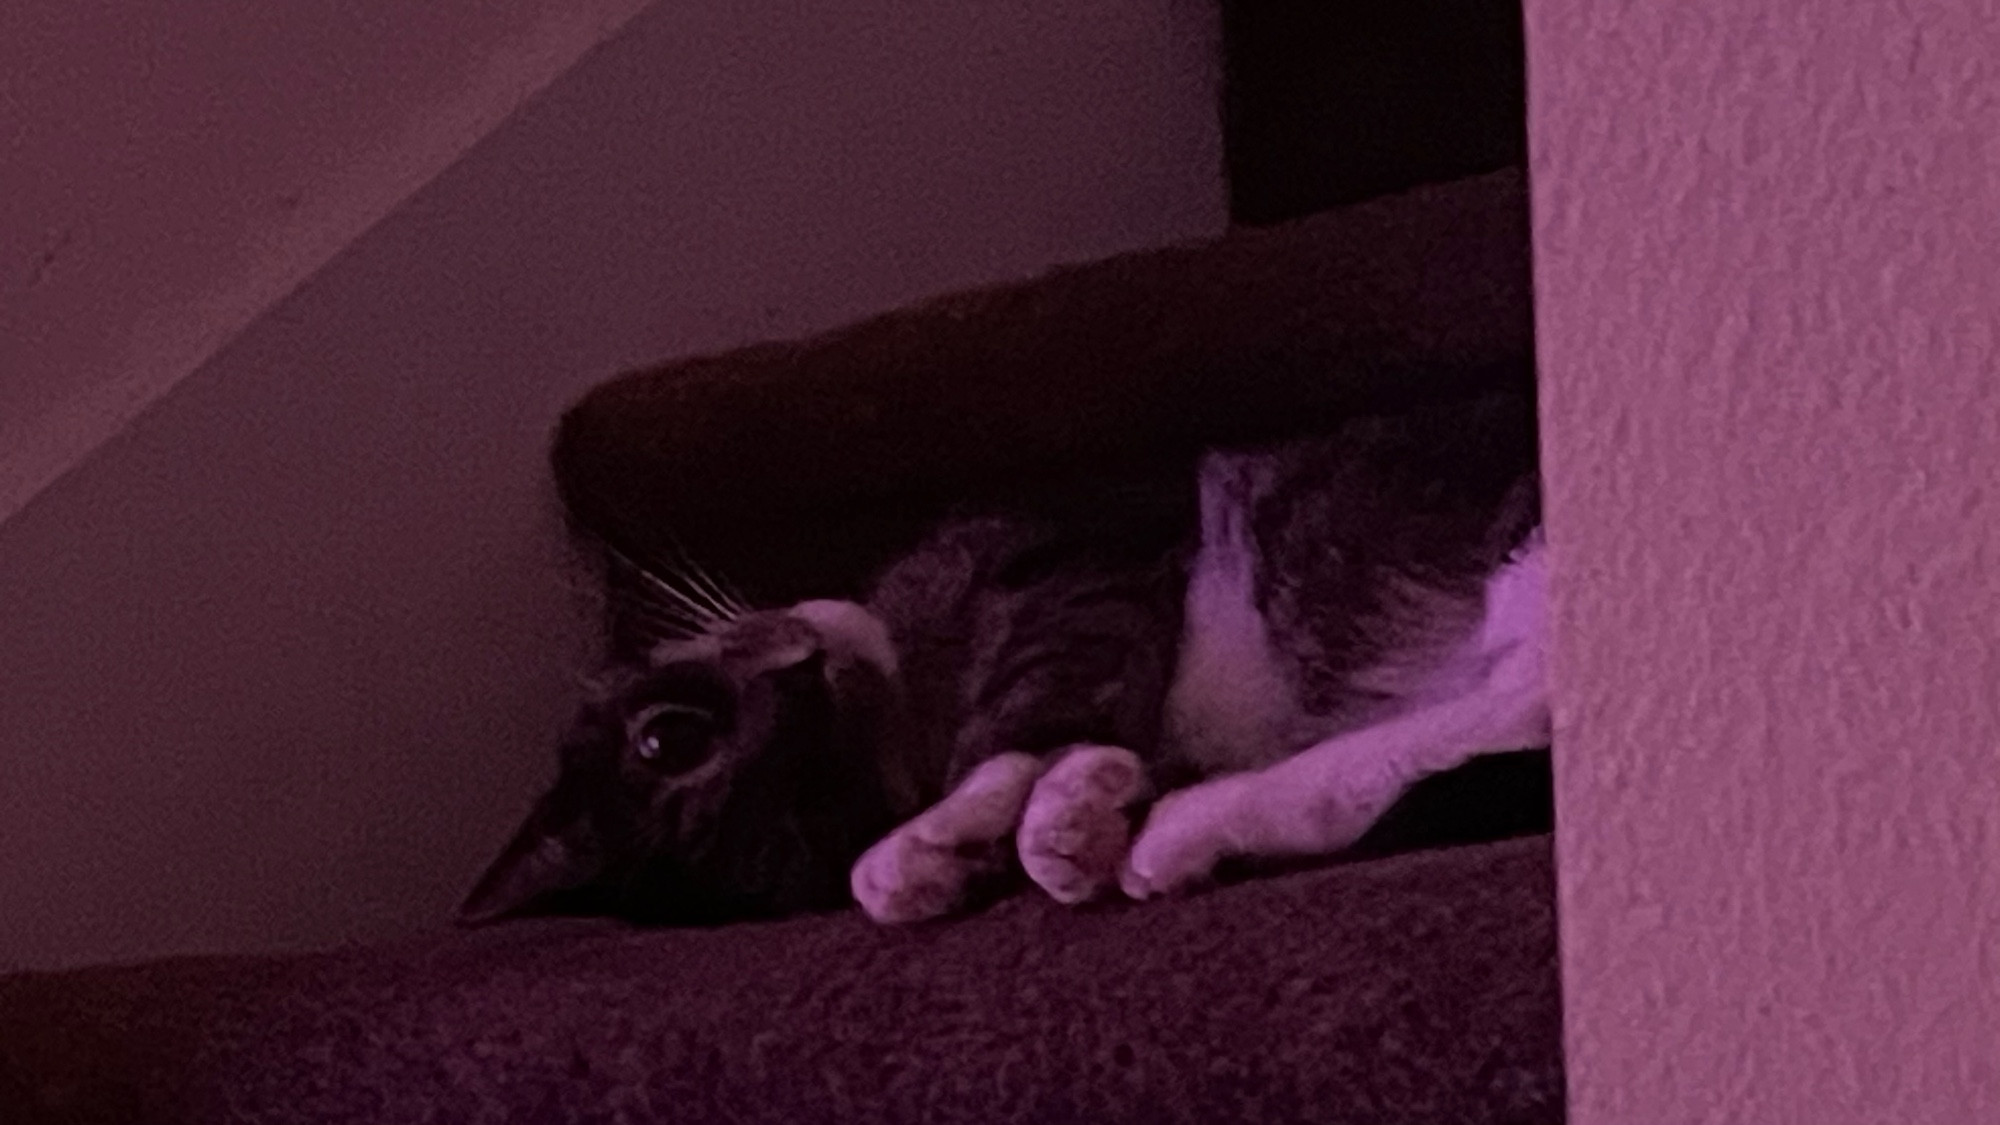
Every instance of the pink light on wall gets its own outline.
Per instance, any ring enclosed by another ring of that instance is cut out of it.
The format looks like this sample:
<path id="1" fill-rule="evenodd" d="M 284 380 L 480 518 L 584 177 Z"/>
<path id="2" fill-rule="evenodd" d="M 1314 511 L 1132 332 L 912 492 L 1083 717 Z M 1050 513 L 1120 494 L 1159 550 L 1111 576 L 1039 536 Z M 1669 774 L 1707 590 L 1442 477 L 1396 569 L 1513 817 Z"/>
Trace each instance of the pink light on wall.
<path id="1" fill-rule="evenodd" d="M 1981 0 L 1911 5 L 1780 3 L 1607 5 L 1586 0 L 1528 2 L 1538 315 L 1550 529 L 1557 567 L 1559 853 L 1572 1118 L 1578 1125 L 2000 1122 L 2000 979 L 2000 212 L 2000 6 Z"/>

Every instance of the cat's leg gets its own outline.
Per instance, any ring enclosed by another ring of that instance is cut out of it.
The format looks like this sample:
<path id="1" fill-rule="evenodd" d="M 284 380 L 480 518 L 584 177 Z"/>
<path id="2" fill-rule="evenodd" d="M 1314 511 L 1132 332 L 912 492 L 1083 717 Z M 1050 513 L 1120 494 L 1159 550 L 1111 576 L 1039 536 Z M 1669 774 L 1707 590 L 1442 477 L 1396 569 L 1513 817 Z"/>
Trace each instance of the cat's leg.
<path id="1" fill-rule="evenodd" d="M 1121 888 L 1132 898 L 1143 899 L 1182 890 L 1208 877 L 1218 861 L 1227 856 L 1275 857 L 1331 854 L 1357 841 L 1418 780 L 1484 754 L 1548 744 L 1549 715 L 1538 643 L 1530 642 L 1501 659 L 1483 685 L 1468 694 L 1421 707 L 1378 724 L 1338 735 L 1265 769 L 1226 775 L 1168 794 L 1153 807 L 1120 875 Z"/>
<path id="2" fill-rule="evenodd" d="M 1023 810 L 1013 847 L 1028 878 L 1059 903 L 1078 904 L 1114 887 L 1132 833 L 1128 810 L 1148 784 L 1141 756 L 1157 745 L 1161 705 L 1170 678 L 1178 627 L 1178 583 L 1168 562 L 1155 559 L 1126 563 L 1090 556 L 1055 567 L 1034 583 L 993 597 L 982 625 L 990 641 L 967 687 L 968 708 L 958 736 L 960 761 L 977 761 L 992 749 L 1025 750 L 1041 754 L 1047 764 Z"/>
<path id="3" fill-rule="evenodd" d="M 1014 831 L 1044 763 L 1035 756 L 1022 753 L 1006 753 L 992 757 L 973 769 L 946 798 L 890 833 L 861 856 L 851 869 L 850 884 L 855 900 L 874 921 L 885 923 L 917 922 L 944 915 L 960 905 L 968 882 L 1005 864 L 1004 845 Z"/>
<path id="4" fill-rule="evenodd" d="M 1145 772 L 1139 757 L 1127 748 L 1101 745 L 1077 745 L 1060 752 L 1035 784 L 1020 821 L 1017 837 L 1018 854 L 1027 876 L 1057 901 L 1071 906 L 1094 898 L 1116 885 L 1130 842 L 1129 808 L 1145 788 Z"/>

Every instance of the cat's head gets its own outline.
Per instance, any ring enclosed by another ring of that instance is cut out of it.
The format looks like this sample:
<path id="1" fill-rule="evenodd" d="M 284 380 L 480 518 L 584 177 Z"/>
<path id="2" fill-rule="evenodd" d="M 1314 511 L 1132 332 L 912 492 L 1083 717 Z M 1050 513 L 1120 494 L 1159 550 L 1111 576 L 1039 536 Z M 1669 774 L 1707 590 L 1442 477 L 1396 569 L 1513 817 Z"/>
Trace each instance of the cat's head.
<path id="1" fill-rule="evenodd" d="M 913 782 L 899 773 L 894 747 L 898 708 L 896 656 L 887 631 L 876 618 L 852 603 L 808 602 L 788 610 L 748 613 L 714 624 L 700 636 L 663 643 L 639 665 L 613 669 L 581 709 L 560 750 L 559 776 L 462 906 L 459 919 L 469 925 L 527 913 L 605 914 L 648 923 L 711 922 L 837 908 L 848 900 L 848 870 L 855 859 L 914 806 Z"/>

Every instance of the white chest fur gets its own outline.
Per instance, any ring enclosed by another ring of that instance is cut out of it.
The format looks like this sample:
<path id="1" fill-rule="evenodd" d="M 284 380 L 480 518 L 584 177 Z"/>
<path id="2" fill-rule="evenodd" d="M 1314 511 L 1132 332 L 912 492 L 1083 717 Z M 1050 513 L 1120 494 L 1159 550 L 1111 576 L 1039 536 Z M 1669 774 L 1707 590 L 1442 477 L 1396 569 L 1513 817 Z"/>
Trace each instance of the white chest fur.
<path id="1" fill-rule="evenodd" d="M 1257 460 L 1231 455 L 1210 455 L 1200 474 L 1201 545 L 1190 571 L 1182 646 L 1165 712 L 1168 755 L 1210 773 L 1262 768 L 1357 724 L 1309 713 L 1302 705 L 1256 600 L 1257 548 L 1248 517 L 1264 483 Z M 1470 628 L 1454 629 L 1445 644 L 1412 647 L 1357 675 L 1356 685 L 1393 694 L 1395 701 L 1360 725 L 1488 689 L 1490 678 L 1502 669 L 1534 680 L 1534 691 L 1541 691 L 1547 608 L 1544 551 L 1539 531 L 1511 562 L 1487 579 L 1482 610 Z"/>
<path id="2" fill-rule="evenodd" d="M 1213 453 L 1202 462 L 1199 479 L 1201 534 L 1200 547 L 1190 570 L 1184 609 L 1183 639 L 1166 709 L 1165 735 L 1169 757 L 1212 771 L 1252 768 L 1271 762 L 1298 747 L 1306 718 L 1272 646 L 1265 621 L 1256 604 L 1257 553 L 1249 518 L 1263 482 L 1253 459 Z"/>

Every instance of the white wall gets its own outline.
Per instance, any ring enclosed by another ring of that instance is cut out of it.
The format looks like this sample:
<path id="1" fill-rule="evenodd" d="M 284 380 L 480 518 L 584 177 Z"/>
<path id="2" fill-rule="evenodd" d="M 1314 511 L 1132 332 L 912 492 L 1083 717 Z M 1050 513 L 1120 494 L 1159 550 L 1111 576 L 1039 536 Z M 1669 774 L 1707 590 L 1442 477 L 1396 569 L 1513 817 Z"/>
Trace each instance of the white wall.
<path id="1" fill-rule="evenodd" d="M 537 0 L 499 5 L 473 0 L 345 0 L 341 3 L 272 5 L 261 0 L 179 0 L 167 5 L 86 0 L 8 0 L 0 11 L 0 520 L 13 512 L 206 360 L 237 333 L 644 6 L 647 0 Z"/>
<path id="2" fill-rule="evenodd" d="M 580 638 L 559 570 L 543 443 L 559 409 L 589 384 L 627 365 L 817 329 L 946 288 L 1030 274 L 1048 265 L 1219 232 L 1225 223 L 1210 6 L 1191 0 L 1125 0 L 1066 6 L 996 0 L 913 9 L 881 0 L 810 6 L 739 0 L 652 7 L 236 339 L 127 430 L 0 528 L 0 969 L 178 952 L 292 948 L 439 925 L 546 776 Z"/>
<path id="3" fill-rule="evenodd" d="M 1728 4 L 1605 5 L 1594 0 L 1528 0 L 1535 246 L 1550 538 L 1556 568 L 1558 848 L 1571 1119 L 1577 1125 L 2000 1122 L 2000 427 L 2000 7 L 1987 0 L 1910 5 L 1742 0 Z"/>

